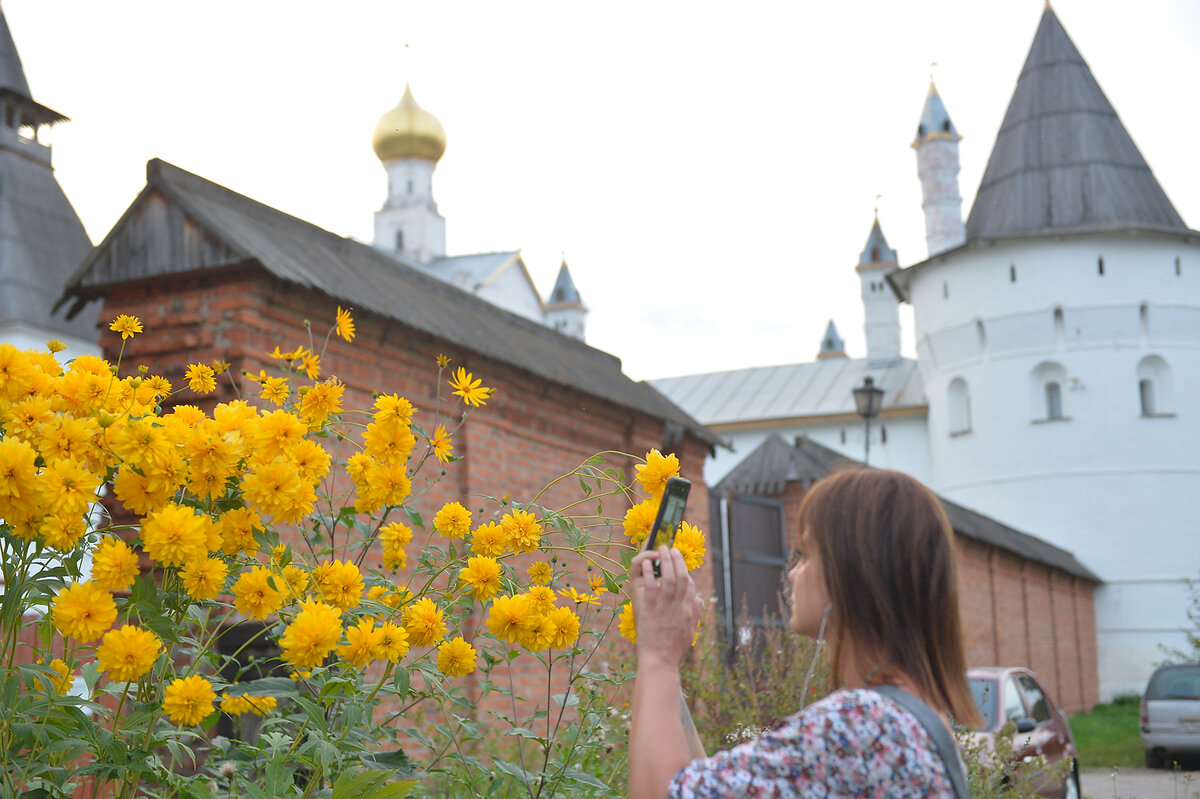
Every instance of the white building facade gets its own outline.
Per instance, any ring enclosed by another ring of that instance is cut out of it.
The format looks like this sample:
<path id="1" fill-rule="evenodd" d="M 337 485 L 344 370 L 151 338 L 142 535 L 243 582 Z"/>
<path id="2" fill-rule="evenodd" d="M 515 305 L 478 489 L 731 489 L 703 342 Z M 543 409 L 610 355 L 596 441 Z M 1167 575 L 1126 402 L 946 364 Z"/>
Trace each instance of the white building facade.
<path id="1" fill-rule="evenodd" d="M 883 413 L 873 423 L 873 435 L 886 425 L 888 441 L 871 440 L 871 464 L 907 470 L 953 501 L 1067 549 L 1103 580 L 1095 595 L 1100 699 L 1140 692 L 1166 647 L 1184 647 L 1188 580 L 1200 577 L 1200 521 L 1189 505 L 1200 492 L 1200 354 L 1200 232 L 1189 229 L 1173 207 L 1054 13 L 1047 5 L 966 224 L 959 215 L 957 132 L 932 86 L 914 144 L 923 188 L 929 259 L 887 274 L 888 284 L 914 308 L 918 359 L 902 394 L 885 394 Z M 738 447 L 715 461 L 712 478 L 718 478 L 770 433 L 804 434 L 855 459 L 863 456 L 862 421 L 851 413 L 849 381 L 828 383 L 829 397 L 842 393 L 840 408 L 815 403 L 792 405 L 787 416 L 745 404 L 735 419 L 704 397 L 703 387 L 721 382 L 716 374 L 654 381 L 661 390 Z M 888 374 L 909 361 L 888 365 L 869 353 L 855 370 L 889 389 Z M 878 325 L 880 301 L 864 290 L 868 324 Z M 774 368 L 806 373 L 829 361 Z M 726 411 L 740 406 L 732 390 L 722 404 Z M 843 423 L 858 434 L 842 438 Z"/>

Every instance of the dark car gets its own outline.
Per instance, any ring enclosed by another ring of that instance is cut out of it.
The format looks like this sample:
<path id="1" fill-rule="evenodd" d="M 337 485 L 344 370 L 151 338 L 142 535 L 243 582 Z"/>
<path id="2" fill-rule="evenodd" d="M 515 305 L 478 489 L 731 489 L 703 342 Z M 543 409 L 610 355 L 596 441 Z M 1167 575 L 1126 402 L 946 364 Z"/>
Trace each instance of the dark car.
<path id="1" fill-rule="evenodd" d="M 1023 761 L 1042 754 L 1053 764 L 1069 757 L 1070 771 L 1064 780 L 1042 780 L 1038 786 L 1041 796 L 1077 799 L 1081 797 L 1076 747 L 1066 715 L 1055 704 L 1034 673 L 1029 669 L 1013 667 L 975 667 L 967 670 L 968 683 L 985 722 L 979 734 L 993 738 L 1010 720 L 1015 726 L 1013 761 Z"/>
<path id="2" fill-rule="evenodd" d="M 1161 665 L 1152 675 L 1147 685 L 1140 708 L 1140 730 L 1144 745 L 1146 765 L 1151 768 L 1162 767 L 1181 757 L 1195 758 L 1200 755 L 1200 664 Z"/>

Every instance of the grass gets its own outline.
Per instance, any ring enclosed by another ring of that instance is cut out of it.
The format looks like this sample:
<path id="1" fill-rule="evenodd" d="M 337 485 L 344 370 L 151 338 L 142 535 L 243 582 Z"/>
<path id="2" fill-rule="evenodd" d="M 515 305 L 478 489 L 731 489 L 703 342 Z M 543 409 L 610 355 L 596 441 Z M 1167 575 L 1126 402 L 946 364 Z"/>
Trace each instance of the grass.
<path id="1" fill-rule="evenodd" d="M 1118 697 L 1112 704 L 1097 705 L 1091 712 L 1076 714 L 1069 719 L 1079 757 L 1080 768 L 1091 768 L 1132 767 L 1144 765 L 1144 750 L 1138 727 L 1140 698 L 1136 696 Z"/>

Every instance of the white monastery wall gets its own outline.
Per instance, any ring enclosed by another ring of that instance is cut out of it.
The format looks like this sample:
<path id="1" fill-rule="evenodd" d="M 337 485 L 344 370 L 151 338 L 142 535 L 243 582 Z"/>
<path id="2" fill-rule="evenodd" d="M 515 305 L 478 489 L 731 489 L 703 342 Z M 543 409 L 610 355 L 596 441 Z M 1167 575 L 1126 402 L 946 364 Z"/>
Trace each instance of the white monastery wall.
<path id="1" fill-rule="evenodd" d="M 1159 644 L 1178 645 L 1187 622 L 1185 581 L 1200 572 L 1200 523 L 1192 506 L 1200 488 L 1200 420 L 1194 399 L 1200 391 L 1200 247 L 1174 237 L 1141 235 L 1011 242 L 955 254 L 914 274 L 911 283 L 920 363 L 929 405 L 931 487 L 949 498 L 1068 549 L 1105 581 L 1096 594 L 1101 700 L 1141 689 L 1153 663 L 1163 659 Z M 1144 412 L 1141 379 L 1151 381 L 1150 413 Z M 1048 383 L 1059 385 L 1057 400 L 1050 400 Z"/>

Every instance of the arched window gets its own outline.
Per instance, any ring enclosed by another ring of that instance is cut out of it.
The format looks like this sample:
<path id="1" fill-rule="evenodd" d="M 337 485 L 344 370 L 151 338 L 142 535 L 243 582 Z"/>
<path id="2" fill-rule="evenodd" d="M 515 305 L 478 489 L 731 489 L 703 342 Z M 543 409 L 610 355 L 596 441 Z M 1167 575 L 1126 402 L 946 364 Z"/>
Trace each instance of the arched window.
<path id="1" fill-rule="evenodd" d="M 1138 363 L 1136 371 L 1140 412 L 1142 416 L 1172 416 L 1175 411 L 1174 404 L 1173 385 L 1170 368 L 1164 359 L 1157 355 L 1147 355 Z"/>
<path id="2" fill-rule="evenodd" d="M 1062 365 L 1051 361 L 1045 361 L 1038 365 L 1031 374 L 1031 412 L 1034 421 L 1051 421 L 1070 419 L 1070 411 L 1067 393 L 1064 389 L 1067 384 L 1066 371 Z"/>
<path id="3" fill-rule="evenodd" d="M 949 432 L 951 436 L 970 432 L 971 428 L 970 401 L 968 388 L 964 378 L 956 377 L 950 381 L 947 390 L 947 403 Z"/>
<path id="4" fill-rule="evenodd" d="M 403 251 L 404 247 L 404 235 L 403 231 L 397 230 L 395 237 L 395 247 L 396 251 Z"/>

